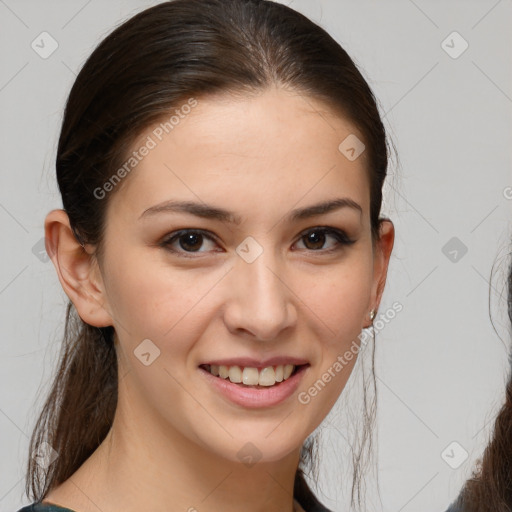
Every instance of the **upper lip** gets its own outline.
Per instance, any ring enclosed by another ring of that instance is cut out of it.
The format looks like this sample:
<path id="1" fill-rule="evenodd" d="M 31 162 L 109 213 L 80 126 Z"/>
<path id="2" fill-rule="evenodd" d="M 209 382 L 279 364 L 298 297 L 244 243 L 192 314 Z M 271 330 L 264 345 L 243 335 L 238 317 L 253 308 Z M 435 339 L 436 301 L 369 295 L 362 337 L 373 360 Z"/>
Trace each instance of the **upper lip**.
<path id="1" fill-rule="evenodd" d="M 274 366 L 290 364 L 297 366 L 307 364 L 309 364 L 307 360 L 300 358 L 288 356 L 276 356 L 265 360 L 264 360 L 247 357 L 242 357 L 212 360 L 202 363 L 203 365 L 234 366 L 246 367 L 263 368 Z"/>

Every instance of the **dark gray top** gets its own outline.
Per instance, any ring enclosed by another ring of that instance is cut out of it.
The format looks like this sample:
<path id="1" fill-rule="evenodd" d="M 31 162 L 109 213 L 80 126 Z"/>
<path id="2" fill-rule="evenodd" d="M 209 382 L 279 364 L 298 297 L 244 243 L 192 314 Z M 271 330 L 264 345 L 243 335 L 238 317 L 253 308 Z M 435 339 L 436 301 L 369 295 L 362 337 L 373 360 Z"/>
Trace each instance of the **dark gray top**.
<path id="1" fill-rule="evenodd" d="M 61 507 L 57 505 L 44 504 L 40 502 L 35 502 L 19 510 L 18 512 L 75 512 L 70 509 Z"/>
<path id="2" fill-rule="evenodd" d="M 41 502 L 35 502 L 19 510 L 18 512 L 74 512 L 73 510 L 56 505 L 52 504 L 45 504 Z M 304 509 L 301 504 L 297 502 L 301 508 L 300 507 L 299 512 L 303 511 L 306 512 L 332 512 L 325 508 L 321 505 L 314 508 Z M 458 512 L 456 511 L 449 511 L 452 512 Z"/>

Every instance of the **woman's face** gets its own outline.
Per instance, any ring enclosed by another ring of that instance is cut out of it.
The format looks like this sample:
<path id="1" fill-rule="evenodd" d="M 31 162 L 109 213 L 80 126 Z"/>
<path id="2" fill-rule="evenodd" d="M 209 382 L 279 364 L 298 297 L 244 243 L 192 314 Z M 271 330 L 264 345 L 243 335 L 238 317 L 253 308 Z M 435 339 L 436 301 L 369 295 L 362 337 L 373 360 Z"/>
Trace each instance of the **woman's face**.
<path id="1" fill-rule="evenodd" d="M 345 358 L 347 350 L 357 354 L 358 335 L 369 322 L 368 312 L 379 304 L 378 284 L 384 280 L 388 258 L 379 245 L 372 249 L 369 212 L 369 188 L 364 151 L 357 159 L 360 135 L 349 122 L 337 117 L 322 104 L 295 93 L 273 88 L 253 98 L 235 99 L 229 96 L 201 99 L 166 132 L 158 123 L 142 135 L 133 148 L 141 159 L 109 199 L 101 265 L 105 304 L 115 327 L 121 377 L 118 408 L 148 424 L 161 426 L 167 437 L 185 439 L 219 456 L 238 462 L 248 454 L 265 461 L 277 460 L 297 449 L 326 416 L 344 388 L 357 357 Z M 208 372 L 223 363 L 234 381 L 245 378 L 247 383 L 262 382 L 260 388 L 234 383 Z M 301 372 L 271 386 L 275 379 L 284 379 L 285 364 L 295 364 Z M 338 207 L 309 209 L 337 200 Z M 190 211 L 171 204 L 187 202 Z"/>

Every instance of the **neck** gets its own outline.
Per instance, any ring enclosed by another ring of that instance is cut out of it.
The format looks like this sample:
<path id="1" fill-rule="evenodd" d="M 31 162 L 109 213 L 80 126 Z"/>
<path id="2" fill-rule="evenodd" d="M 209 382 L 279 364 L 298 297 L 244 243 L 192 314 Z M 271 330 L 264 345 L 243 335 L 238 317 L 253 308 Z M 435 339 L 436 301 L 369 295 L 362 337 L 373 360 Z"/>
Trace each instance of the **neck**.
<path id="1" fill-rule="evenodd" d="M 121 510 L 128 512 L 147 510 L 158 512 L 205 512 L 209 511 L 238 512 L 242 505 L 245 512 L 294 512 L 293 490 L 295 475 L 299 460 L 300 448 L 280 460 L 259 462 L 251 466 L 224 458 L 193 442 L 161 419 L 156 421 L 149 408 L 143 411 L 127 403 L 120 394 L 115 418 L 110 432 L 99 447 L 71 478 L 74 488 L 73 497 L 67 496 L 67 501 L 59 501 L 59 496 L 51 493 L 46 497 L 48 501 L 71 507 L 75 505 L 80 512 Z"/>

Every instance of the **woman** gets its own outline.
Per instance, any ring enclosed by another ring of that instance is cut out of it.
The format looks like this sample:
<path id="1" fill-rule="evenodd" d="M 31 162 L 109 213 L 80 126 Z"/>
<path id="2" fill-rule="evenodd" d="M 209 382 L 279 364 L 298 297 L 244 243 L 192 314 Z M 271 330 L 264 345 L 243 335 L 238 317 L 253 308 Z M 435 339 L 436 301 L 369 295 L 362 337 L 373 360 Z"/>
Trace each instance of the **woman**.
<path id="1" fill-rule="evenodd" d="M 147 9 L 120 26 L 97 47 L 78 74 L 67 103 L 55 163 L 64 208 L 48 213 L 45 223 L 46 247 L 69 301 L 63 353 L 59 371 L 32 438 L 26 489 L 34 503 L 23 511 L 208 510 L 289 511 L 326 511 L 307 485 L 303 473 L 312 454 L 307 438 L 326 416 L 342 392 L 354 366 L 361 343 L 361 330 L 371 326 L 381 299 L 394 238 L 393 222 L 379 216 L 388 159 L 386 134 L 372 92 L 348 55 L 324 30 L 286 6 L 263 0 L 175 0 Z M 361 475 L 356 467 L 352 498 L 357 494 Z"/>
<path id="2" fill-rule="evenodd" d="M 495 421 L 491 441 L 485 450 L 479 466 L 474 472 L 472 478 L 467 481 L 455 503 L 450 506 L 447 512 L 508 512 L 512 510 L 512 354 L 509 358 L 511 368 L 505 392 L 505 401 Z M 508 280 L 508 315 L 512 325 L 512 262 L 509 267 Z"/>

